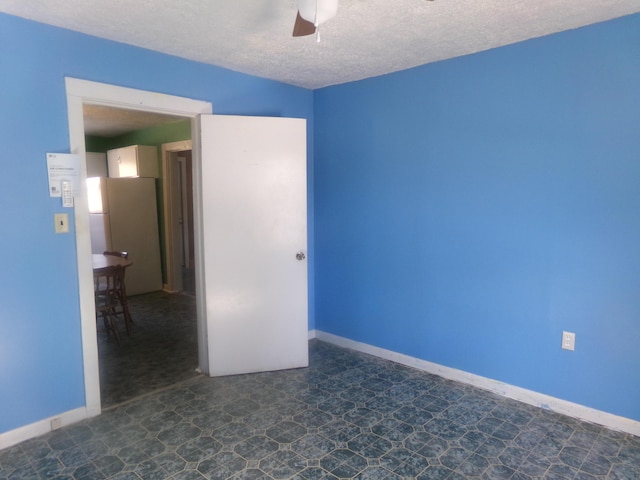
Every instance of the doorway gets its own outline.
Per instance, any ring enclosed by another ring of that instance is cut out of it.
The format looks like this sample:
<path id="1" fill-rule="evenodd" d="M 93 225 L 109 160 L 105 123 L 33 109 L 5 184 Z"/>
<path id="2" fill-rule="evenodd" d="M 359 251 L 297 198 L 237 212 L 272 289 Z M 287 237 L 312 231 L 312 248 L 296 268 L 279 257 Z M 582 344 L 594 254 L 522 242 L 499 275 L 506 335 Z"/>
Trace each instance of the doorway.
<path id="1" fill-rule="evenodd" d="M 195 295 L 195 260 L 194 249 L 193 182 L 192 141 L 188 140 L 163 144 L 161 148 L 162 152 L 163 192 L 165 247 L 165 265 L 166 281 L 164 289 L 169 292 L 182 292 Z"/>
<path id="2" fill-rule="evenodd" d="M 70 141 L 70 151 L 83 157 L 86 151 L 83 110 L 83 104 L 99 105 L 192 118 L 192 138 L 197 138 L 198 133 L 193 121 L 198 115 L 212 113 L 211 103 L 163 94 L 142 91 L 70 78 L 65 78 L 66 84 Z M 101 411 L 99 368 L 95 307 L 93 297 L 93 278 L 91 262 L 91 245 L 86 190 L 82 190 L 76 203 L 75 214 L 78 275 L 83 355 L 86 413 L 87 417 L 98 415 Z M 197 295 L 196 306 L 199 368 L 206 373 L 208 369 L 208 357 L 206 337 L 206 316 L 203 295 Z M 202 227 L 199 222 L 201 205 L 201 194 L 197 184 L 194 184 L 194 257 L 197 264 L 201 257 L 199 235 Z M 201 269 L 196 269 L 196 290 L 199 294 L 202 288 Z M 194 151 L 193 174 L 198 175 L 199 161 Z M 83 161 L 81 167 L 81 180 L 86 179 L 86 165 Z"/>
<path id="3" fill-rule="evenodd" d="M 306 119 L 210 115 L 211 103 L 66 78 L 71 152 L 84 157 L 85 148 L 82 107 L 86 103 L 175 115 L 191 118 L 193 148 L 193 205 L 198 364 L 202 373 L 217 376 L 304 367 L 308 365 L 307 240 L 307 168 Z M 87 417 L 100 414 L 100 404 L 96 333 L 86 191 L 80 194 L 75 212 L 77 256 Z M 80 179 L 86 178 L 86 165 L 81 164 Z"/>
<path id="4" fill-rule="evenodd" d="M 102 195 L 102 213 L 90 215 L 102 221 L 91 222 L 92 254 L 97 255 L 106 250 L 127 251 L 132 264 L 125 272 L 129 309 L 133 322 L 125 334 L 121 317 L 117 317 L 115 324 L 119 331 L 119 338 L 98 319 L 98 347 L 100 375 L 101 403 L 104 408 L 112 407 L 147 393 L 179 383 L 198 375 L 197 335 L 195 306 L 196 302 L 193 249 L 193 194 L 191 172 L 191 150 L 181 150 L 190 147 L 191 139 L 177 143 L 181 151 L 171 152 L 172 163 L 175 167 L 175 182 L 170 176 L 160 175 L 156 178 L 112 178 L 112 170 L 106 171 L 106 154 L 97 152 L 107 150 L 110 159 L 120 153 L 124 145 L 158 143 L 154 134 L 161 132 L 165 135 L 186 135 L 185 122 L 172 116 L 126 111 L 109 107 L 85 108 L 85 134 L 87 149 L 97 150 L 91 157 L 90 174 L 99 178 L 91 178 L 91 185 L 98 185 L 109 194 Z M 171 218 L 171 211 L 176 210 L 177 243 L 177 258 L 182 276 L 177 275 L 179 283 L 168 289 L 165 265 L 172 264 L 166 248 L 160 248 L 163 239 L 172 237 L 163 217 L 162 202 L 165 206 L 165 217 Z M 145 147 L 148 161 L 161 162 L 160 147 Z"/>

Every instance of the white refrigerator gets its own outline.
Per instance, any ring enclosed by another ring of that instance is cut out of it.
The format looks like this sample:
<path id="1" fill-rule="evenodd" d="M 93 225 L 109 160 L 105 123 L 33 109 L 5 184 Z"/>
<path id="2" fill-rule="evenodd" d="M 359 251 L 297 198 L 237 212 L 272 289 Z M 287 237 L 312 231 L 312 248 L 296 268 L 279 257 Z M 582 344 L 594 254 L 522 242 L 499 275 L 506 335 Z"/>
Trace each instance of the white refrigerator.
<path id="1" fill-rule="evenodd" d="M 155 178 L 117 178 L 95 177 L 87 179 L 90 219 L 90 228 L 92 253 L 100 254 L 107 250 L 129 252 L 129 259 L 134 263 L 125 271 L 125 284 L 128 296 L 162 290 L 162 280 Z"/>

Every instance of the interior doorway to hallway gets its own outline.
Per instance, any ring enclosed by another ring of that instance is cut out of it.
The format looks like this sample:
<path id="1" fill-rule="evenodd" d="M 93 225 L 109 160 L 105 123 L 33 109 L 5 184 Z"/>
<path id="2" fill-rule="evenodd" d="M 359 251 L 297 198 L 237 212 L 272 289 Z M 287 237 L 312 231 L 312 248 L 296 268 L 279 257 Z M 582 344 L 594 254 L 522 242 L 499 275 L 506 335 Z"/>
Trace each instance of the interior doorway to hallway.
<path id="1" fill-rule="evenodd" d="M 195 295 L 195 261 L 193 191 L 193 168 L 191 144 L 191 140 L 162 144 L 163 195 L 164 205 L 165 257 L 165 271 L 166 277 L 165 290 L 171 292 L 184 292 Z"/>
<path id="2" fill-rule="evenodd" d="M 159 145 L 157 163 L 168 165 L 156 181 L 152 200 L 145 195 L 146 203 L 153 205 L 154 216 L 154 229 L 147 228 L 140 230 L 143 218 L 124 215 L 137 206 L 131 205 L 125 209 L 111 210 L 108 206 L 118 204 L 118 189 L 111 189 L 106 205 L 105 214 L 100 216 L 107 223 L 127 224 L 127 228 L 117 235 L 108 226 L 98 231 L 91 230 L 93 254 L 99 254 L 106 249 L 127 251 L 134 267 L 163 271 L 165 279 L 154 290 L 130 288 L 129 305 L 134 321 L 131 331 L 124 334 L 121 318 L 116 318 L 120 333 L 120 342 L 103 327 L 101 319 L 97 319 L 101 402 L 104 409 L 196 376 L 198 368 L 193 211 L 193 189 L 191 139 L 183 141 Z M 97 150 L 92 156 L 91 176 L 111 176 L 106 167 L 106 153 L 100 152 L 132 144 L 153 145 L 158 131 L 173 134 L 184 129 L 184 120 L 171 116 L 106 107 L 85 107 L 84 114 L 87 150 Z M 137 178 L 126 182 L 129 190 L 138 188 Z M 150 254 L 154 249 L 163 246 L 157 257 Z M 170 123 L 181 122 L 181 126 L 172 127 Z M 147 193 L 151 178 L 145 180 Z M 167 271 L 172 273 L 167 282 Z M 140 192 L 135 198 L 142 200 Z"/>
<path id="3" fill-rule="evenodd" d="M 212 110 L 211 103 L 180 97 L 137 90 L 67 77 L 65 81 L 67 96 L 67 107 L 69 123 L 70 152 L 84 157 L 86 151 L 83 106 L 89 104 L 170 115 L 191 119 L 193 133 L 194 118 L 202 114 L 210 114 Z M 82 343 L 84 386 L 85 384 L 85 401 L 84 416 L 91 417 L 100 414 L 101 410 L 99 364 L 92 267 L 88 203 L 85 190 L 76 197 L 75 218 L 75 227 Z M 198 366 L 204 371 L 208 371 L 208 347 L 206 339 L 206 310 L 201 294 L 196 301 Z M 194 184 L 194 222 L 195 256 L 197 263 L 201 257 L 199 236 L 201 231 L 199 219 L 201 193 L 198 186 Z M 194 160 L 194 176 L 199 174 L 199 155 Z M 86 164 L 81 169 L 81 181 L 86 177 Z M 198 292 L 202 282 L 198 279 L 195 286 Z"/>
<path id="4" fill-rule="evenodd" d="M 183 152 L 179 152 L 176 160 L 180 167 L 180 182 L 181 198 L 180 205 L 182 212 L 182 218 L 179 224 L 182 241 L 181 257 L 182 261 L 182 280 L 181 291 L 186 294 L 190 294 L 195 296 L 195 267 L 193 232 L 193 196 L 192 173 L 192 152 L 189 150 Z"/>

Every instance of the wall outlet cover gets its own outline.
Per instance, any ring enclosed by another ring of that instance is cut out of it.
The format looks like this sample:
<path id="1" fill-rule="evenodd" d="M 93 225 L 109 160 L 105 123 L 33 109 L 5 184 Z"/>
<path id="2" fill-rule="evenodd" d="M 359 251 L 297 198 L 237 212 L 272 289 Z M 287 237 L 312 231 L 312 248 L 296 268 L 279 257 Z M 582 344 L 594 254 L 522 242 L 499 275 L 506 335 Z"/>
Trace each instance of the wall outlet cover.
<path id="1" fill-rule="evenodd" d="M 574 351 L 575 349 L 575 334 L 576 333 L 572 332 L 563 331 L 562 336 L 562 348 L 567 350 Z"/>

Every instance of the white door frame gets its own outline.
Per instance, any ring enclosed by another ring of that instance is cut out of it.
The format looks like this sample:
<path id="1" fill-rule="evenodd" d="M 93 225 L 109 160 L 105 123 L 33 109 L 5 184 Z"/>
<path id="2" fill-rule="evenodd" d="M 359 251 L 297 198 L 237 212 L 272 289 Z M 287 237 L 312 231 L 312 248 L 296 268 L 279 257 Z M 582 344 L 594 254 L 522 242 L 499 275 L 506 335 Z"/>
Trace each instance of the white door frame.
<path id="1" fill-rule="evenodd" d="M 181 226 L 183 247 L 182 256 L 185 268 L 190 269 L 195 268 L 191 260 L 193 257 L 191 246 L 191 242 L 193 235 L 192 231 L 193 227 L 189 214 L 189 204 L 193 202 L 190 201 L 189 194 L 187 175 L 190 170 L 190 160 L 185 157 L 177 156 L 176 159 L 179 165 L 181 189 L 181 202 L 182 212 L 181 216 L 182 220 Z M 191 205 L 191 212 L 194 210 Z"/>
<path id="2" fill-rule="evenodd" d="M 175 246 L 173 240 L 173 235 L 177 220 L 173 218 L 172 199 L 172 189 L 177 188 L 175 183 L 180 180 L 174 176 L 174 169 L 171 168 L 172 154 L 183 151 L 192 150 L 192 140 L 164 143 L 161 148 L 162 152 L 163 192 L 164 215 L 165 237 L 165 260 L 167 281 L 165 289 L 169 291 L 177 291 L 179 286 L 182 284 L 179 277 L 182 272 L 176 271 L 175 264 Z"/>
<path id="3" fill-rule="evenodd" d="M 78 273 L 78 278 L 84 374 L 86 416 L 91 417 L 101 413 L 98 355 L 92 269 L 90 236 L 86 186 L 85 135 L 83 113 L 83 103 L 172 115 L 195 119 L 201 114 L 212 114 L 212 106 L 209 102 L 121 87 L 67 77 L 65 81 L 67 96 L 70 148 L 70 153 L 81 155 L 80 175 L 82 190 L 74 208 Z M 199 179 L 201 166 L 199 152 L 197 148 L 193 152 L 194 223 L 198 336 L 198 352 L 200 369 L 207 372 L 208 366 L 206 311 L 204 281 L 204 269 L 201 265 L 202 259 L 202 210 L 202 194 Z M 196 127 L 198 122 L 192 120 L 192 140 L 194 145 L 199 145 L 199 133 Z"/>

